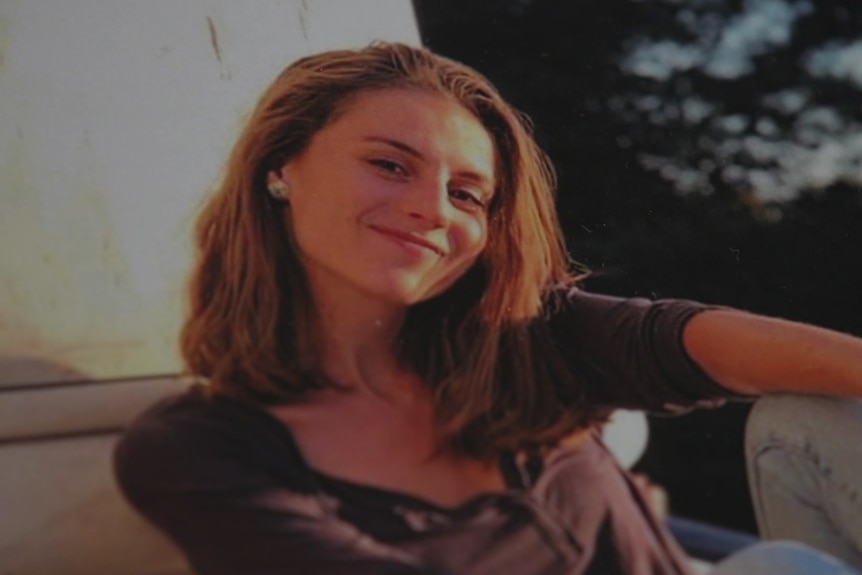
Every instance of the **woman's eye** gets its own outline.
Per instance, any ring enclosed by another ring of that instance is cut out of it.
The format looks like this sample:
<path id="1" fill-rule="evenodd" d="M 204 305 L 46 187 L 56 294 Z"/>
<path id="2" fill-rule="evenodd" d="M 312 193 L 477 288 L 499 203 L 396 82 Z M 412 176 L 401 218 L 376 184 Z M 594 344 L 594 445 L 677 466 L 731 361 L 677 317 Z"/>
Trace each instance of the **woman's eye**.
<path id="1" fill-rule="evenodd" d="M 484 208 L 485 204 L 481 197 L 478 193 L 472 191 L 461 189 L 454 189 L 450 191 L 450 196 L 454 198 L 456 201 L 469 203 L 478 208 Z"/>
<path id="2" fill-rule="evenodd" d="M 405 168 L 397 162 L 386 159 L 374 159 L 369 161 L 371 165 L 386 173 L 399 176 L 405 176 L 407 173 Z"/>

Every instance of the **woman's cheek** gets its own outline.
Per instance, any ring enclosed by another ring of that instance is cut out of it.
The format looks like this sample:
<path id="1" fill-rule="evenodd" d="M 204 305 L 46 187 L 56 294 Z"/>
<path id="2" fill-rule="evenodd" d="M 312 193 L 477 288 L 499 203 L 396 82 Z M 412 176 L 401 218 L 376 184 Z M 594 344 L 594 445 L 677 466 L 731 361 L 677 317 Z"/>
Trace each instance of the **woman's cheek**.
<path id="1" fill-rule="evenodd" d="M 474 220 L 469 227 L 467 231 L 467 242 L 473 248 L 469 251 L 476 257 L 483 251 L 487 242 L 487 223 L 485 222 L 483 218 Z"/>

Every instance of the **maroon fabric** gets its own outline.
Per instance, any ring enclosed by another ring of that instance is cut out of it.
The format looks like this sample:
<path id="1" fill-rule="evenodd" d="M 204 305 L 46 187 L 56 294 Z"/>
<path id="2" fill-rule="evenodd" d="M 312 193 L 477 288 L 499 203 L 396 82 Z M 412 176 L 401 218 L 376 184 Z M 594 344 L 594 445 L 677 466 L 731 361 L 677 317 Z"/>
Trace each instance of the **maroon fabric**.
<path id="1" fill-rule="evenodd" d="M 115 469 L 120 487 L 134 506 L 176 541 L 200 575 L 329 574 L 472 574 L 667 575 L 688 573 L 683 553 L 644 503 L 632 483 L 597 438 L 576 449 L 559 448 L 550 452 L 535 470 L 508 457 L 501 463 L 509 484 L 508 492 L 480 496 L 454 510 L 441 508 L 419 498 L 327 477 L 307 467 L 287 427 L 264 411 L 224 398 L 209 398 L 197 387 L 162 402 L 137 419 L 122 439 L 115 452 Z M 731 393 L 715 384 L 687 357 L 680 342 L 683 325 L 705 307 L 685 301 L 622 300 L 573 291 L 561 294 L 563 306 L 548 320 L 559 344 L 569 351 L 579 377 L 588 377 L 595 402 L 669 412 L 697 405 L 701 400 L 731 397 Z"/>

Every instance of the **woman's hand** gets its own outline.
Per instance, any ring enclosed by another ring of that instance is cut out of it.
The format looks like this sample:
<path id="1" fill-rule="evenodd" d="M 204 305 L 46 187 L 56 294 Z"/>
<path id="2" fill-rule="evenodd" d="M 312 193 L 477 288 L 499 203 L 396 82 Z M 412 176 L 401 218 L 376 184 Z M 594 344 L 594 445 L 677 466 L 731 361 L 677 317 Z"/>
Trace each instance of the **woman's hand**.
<path id="1" fill-rule="evenodd" d="M 766 317 L 729 309 L 703 311 L 689 321 L 683 333 L 685 348 L 694 361 L 719 384 L 739 393 L 753 395 L 776 392 L 809 393 L 831 395 L 862 396 L 862 339 L 815 326 Z"/>

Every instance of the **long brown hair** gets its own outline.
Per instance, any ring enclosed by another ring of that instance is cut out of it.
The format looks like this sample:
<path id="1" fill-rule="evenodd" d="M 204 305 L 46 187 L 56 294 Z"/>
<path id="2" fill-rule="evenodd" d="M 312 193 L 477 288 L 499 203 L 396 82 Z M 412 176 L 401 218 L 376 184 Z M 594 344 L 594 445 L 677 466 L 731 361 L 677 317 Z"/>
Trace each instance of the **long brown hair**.
<path id="1" fill-rule="evenodd" d="M 196 228 L 197 260 L 190 284 L 190 312 L 181 333 L 181 349 L 189 372 L 208 379 L 214 391 L 261 403 L 295 402 L 311 390 L 326 387 L 311 340 L 310 293 L 282 211 L 290 208 L 267 194 L 266 175 L 305 149 L 312 137 L 361 91 L 408 87 L 453 97 L 479 120 L 493 138 L 497 155 L 497 190 L 489 210 L 488 243 L 478 263 L 446 293 L 411 307 L 401 333 L 401 361 L 419 374 L 434 391 L 439 428 L 446 443 L 458 451 L 478 457 L 491 457 L 503 450 L 550 442 L 592 421 L 593 412 L 573 389 L 569 370 L 552 349 L 542 315 L 554 287 L 573 283 L 572 264 L 566 253 L 554 206 L 555 174 L 548 159 L 535 143 L 529 121 L 502 99 L 490 82 L 474 70 L 426 50 L 400 44 L 376 43 L 364 49 L 333 51 L 303 58 L 286 68 L 262 95 L 232 151 L 221 184 L 200 215 Z"/>

